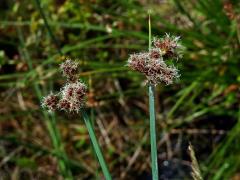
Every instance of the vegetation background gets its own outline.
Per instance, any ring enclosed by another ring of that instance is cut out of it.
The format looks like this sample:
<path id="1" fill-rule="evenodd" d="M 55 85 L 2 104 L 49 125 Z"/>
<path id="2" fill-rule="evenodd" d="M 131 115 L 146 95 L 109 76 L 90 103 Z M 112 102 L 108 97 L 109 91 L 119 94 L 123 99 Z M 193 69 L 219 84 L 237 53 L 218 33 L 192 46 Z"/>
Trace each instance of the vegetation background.
<path id="1" fill-rule="evenodd" d="M 128 54 L 148 49 L 148 33 L 147 12 L 150 8 L 152 12 L 152 35 L 161 36 L 166 32 L 181 36 L 182 43 L 185 47 L 184 58 L 177 63 L 182 76 L 178 82 L 170 86 L 161 85 L 157 87 L 156 98 L 159 170 L 160 179 L 191 179 L 191 162 L 187 148 L 190 141 L 194 148 L 204 179 L 219 180 L 240 179 L 240 65 L 240 2 L 236 0 L 155 0 L 151 2 L 144 0 L 34 0 L 6 0 L 0 2 L 0 150 L 0 179 L 63 179 L 60 169 L 62 160 L 67 164 L 75 179 L 101 179 L 102 173 L 93 152 L 88 135 L 81 116 L 76 114 L 69 115 L 62 112 L 55 114 L 54 118 L 49 117 L 40 106 L 40 99 L 50 91 L 58 91 L 64 81 L 58 70 L 59 65 L 67 56 L 77 60 L 81 65 L 81 71 L 79 75 L 89 87 L 87 107 L 90 114 L 107 162 L 114 179 L 151 179 L 147 88 L 144 84 L 144 77 L 136 72 L 132 72 L 125 66 Z"/>

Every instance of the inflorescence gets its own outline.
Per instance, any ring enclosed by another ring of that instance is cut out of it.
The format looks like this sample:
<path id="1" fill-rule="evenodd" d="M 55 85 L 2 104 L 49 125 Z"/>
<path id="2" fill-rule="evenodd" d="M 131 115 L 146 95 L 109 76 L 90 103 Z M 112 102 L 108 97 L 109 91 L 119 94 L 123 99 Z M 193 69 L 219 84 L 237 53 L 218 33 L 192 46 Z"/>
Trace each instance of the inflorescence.
<path id="1" fill-rule="evenodd" d="M 179 43 L 179 37 L 171 36 L 167 34 L 162 38 L 154 38 L 153 41 L 153 48 L 152 48 L 147 52 L 143 52 L 135 54 L 130 55 L 127 65 L 133 70 L 137 71 L 144 74 L 146 77 L 149 84 L 155 85 L 155 86 L 161 82 L 163 82 L 167 84 L 172 84 L 174 79 L 179 77 L 178 69 L 172 65 L 168 65 L 164 62 L 167 60 L 177 60 L 182 57 L 181 56 L 181 51 L 182 47 Z"/>
<path id="2" fill-rule="evenodd" d="M 78 112 L 80 109 L 84 104 L 84 98 L 86 94 L 87 90 L 87 89 L 86 85 L 78 80 L 77 81 L 78 63 L 71 60 L 67 60 L 60 65 L 60 66 L 63 76 L 67 77 L 67 82 L 63 88 L 59 92 L 55 94 L 51 93 L 47 96 L 43 98 L 42 105 L 42 106 L 47 108 L 49 111 L 62 110 L 69 112 Z"/>

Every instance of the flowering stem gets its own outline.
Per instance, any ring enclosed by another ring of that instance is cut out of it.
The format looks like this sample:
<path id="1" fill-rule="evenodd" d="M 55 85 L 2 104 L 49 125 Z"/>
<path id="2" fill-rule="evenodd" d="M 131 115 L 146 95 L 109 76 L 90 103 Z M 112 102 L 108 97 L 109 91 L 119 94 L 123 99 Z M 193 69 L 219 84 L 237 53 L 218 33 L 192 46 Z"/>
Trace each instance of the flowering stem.
<path id="1" fill-rule="evenodd" d="M 158 180 L 158 168 L 157 153 L 156 136 L 156 132 L 155 115 L 155 109 L 154 92 L 154 87 L 153 85 L 149 85 L 149 103 L 150 121 L 150 132 L 151 150 L 151 156 L 152 172 L 153 180 Z"/>
<path id="2" fill-rule="evenodd" d="M 154 85 L 149 84 L 149 89 L 148 87 L 149 93 L 149 104 L 150 122 L 150 132 L 151 150 L 151 156 L 152 174 L 153 180 L 158 180 L 158 169 L 157 152 L 156 135 L 156 130 L 155 113 L 155 99 L 154 92 L 155 90 Z M 150 12 L 149 15 L 149 51 L 151 48 L 151 27 Z"/>
<path id="3" fill-rule="evenodd" d="M 37 7 L 44 22 L 44 26 L 45 25 L 50 37 L 51 37 L 57 48 L 58 53 L 62 56 L 63 56 L 63 54 L 60 48 L 59 43 L 59 42 L 56 37 L 52 31 L 52 29 L 50 27 L 46 16 L 45 16 L 43 8 L 41 6 L 41 1 L 39 0 L 35 0 L 36 4 Z"/>
<path id="4" fill-rule="evenodd" d="M 90 120 L 88 116 L 84 110 L 80 111 L 82 112 L 83 118 L 89 134 L 94 150 L 96 154 L 101 167 L 106 180 L 110 180 L 112 179 L 109 171 L 105 161 L 99 145 L 93 128 Z"/>

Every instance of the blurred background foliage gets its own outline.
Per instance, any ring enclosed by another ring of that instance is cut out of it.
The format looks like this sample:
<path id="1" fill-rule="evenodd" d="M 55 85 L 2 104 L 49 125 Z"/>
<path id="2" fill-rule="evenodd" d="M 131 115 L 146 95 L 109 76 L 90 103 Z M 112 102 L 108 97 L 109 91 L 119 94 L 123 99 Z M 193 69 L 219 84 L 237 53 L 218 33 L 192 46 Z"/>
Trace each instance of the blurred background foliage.
<path id="1" fill-rule="evenodd" d="M 240 179 L 240 137 L 240 113 L 239 109 L 240 91 L 240 6 L 239 0 L 155 0 L 150 2 L 145 0 L 62 0 L 56 1 L 40 0 L 8 0 L 0 2 L 0 111 L 0 174 L 3 179 L 61 179 L 61 174 L 58 169 L 57 160 L 59 156 L 54 149 L 51 141 L 49 127 L 60 131 L 59 146 L 64 147 L 66 154 L 65 160 L 68 164 L 75 179 L 97 179 L 103 177 L 93 153 L 81 116 L 74 114 L 57 113 L 55 117 L 56 121 L 50 121 L 40 106 L 40 99 L 50 91 L 57 91 L 65 81 L 58 71 L 58 65 L 67 57 L 77 60 L 81 65 L 81 71 L 79 75 L 89 86 L 87 105 L 88 110 L 93 122 L 111 172 L 115 179 L 145 179 L 150 178 L 150 150 L 148 126 L 148 107 L 147 90 L 144 83 L 144 77 L 137 73 L 129 71 L 125 65 L 129 53 L 147 50 L 148 38 L 147 11 L 151 8 L 152 30 L 154 36 L 161 36 L 167 33 L 181 36 L 182 43 L 185 47 L 184 58 L 177 63 L 181 73 L 181 78 L 176 84 L 169 86 L 162 85 L 157 88 L 157 124 L 160 179 L 190 179 L 191 163 L 187 148 L 189 141 L 193 145 L 204 179 L 220 180 L 225 179 Z"/>

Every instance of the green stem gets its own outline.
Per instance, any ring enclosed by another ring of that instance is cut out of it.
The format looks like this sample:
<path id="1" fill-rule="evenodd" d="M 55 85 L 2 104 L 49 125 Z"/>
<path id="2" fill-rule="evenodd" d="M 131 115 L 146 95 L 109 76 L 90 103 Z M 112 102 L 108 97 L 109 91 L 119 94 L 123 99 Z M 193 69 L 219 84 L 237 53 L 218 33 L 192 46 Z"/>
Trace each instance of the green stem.
<path id="1" fill-rule="evenodd" d="M 36 5 L 39 11 L 41 16 L 42 16 L 44 22 L 44 26 L 45 25 L 48 32 L 53 41 L 57 48 L 58 53 L 62 56 L 63 54 L 59 45 L 59 42 L 52 31 L 51 27 L 50 27 L 46 16 L 45 16 L 43 8 L 42 9 L 40 0 L 35 0 Z"/>
<path id="2" fill-rule="evenodd" d="M 84 110 L 80 111 L 82 112 L 83 118 L 89 134 L 94 150 L 96 154 L 101 167 L 104 175 L 106 179 L 106 180 L 110 180 L 112 179 L 107 166 L 102 153 L 96 137 L 95 134 L 95 133 L 90 120 L 88 116 Z"/>
<path id="3" fill-rule="evenodd" d="M 157 151 L 156 136 L 156 132 L 155 115 L 155 109 L 154 92 L 154 87 L 153 85 L 149 85 L 149 103 L 150 121 L 150 132 L 151 150 L 151 158 L 152 172 L 153 180 L 158 180 L 158 170 Z"/>
<path id="4" fill-rule="evenodd" d="M 152 37 L 151 39 L 151 33 L 152 35 L 151 30 L 151 24 L 150 13 L 150 9 L 148 13 L 149 13 L 148 23 L 149 27 L 149 50 L 150 52 L 152 42 L 151 41 Z"/>
<path id="5" fill-rule="evenodd" d="M 149 104 L 150 122 L 150 133 L 151 151 L 151 156 L 152 174 L 153 180 L 158 180 L 158 167 L 157 148 L 156 133 L 155 110 L 155 97 L 154 93 L 155 89 L 154 85 L 149 84 Z M 151 48 L 151 26 L 150 11 L 149 14 L 149 51 Z"/>

